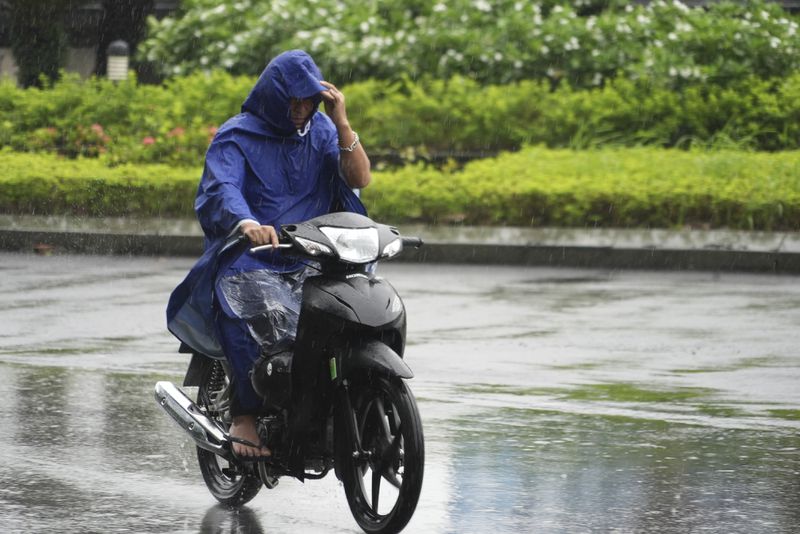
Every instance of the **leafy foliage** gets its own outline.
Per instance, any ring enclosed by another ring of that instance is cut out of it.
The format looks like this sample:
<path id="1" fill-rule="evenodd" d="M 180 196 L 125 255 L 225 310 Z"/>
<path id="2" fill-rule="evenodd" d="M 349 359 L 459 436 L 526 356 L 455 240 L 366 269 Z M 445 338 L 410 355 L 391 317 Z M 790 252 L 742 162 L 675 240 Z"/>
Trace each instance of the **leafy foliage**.
<path id="1" fill-rule="evenodd" d="M 313 55 L 328 78 L 343 83 L 369 78 L 388 79 L 465 76 L 483 83 L 504 83 L 527 79 L 546 79 L 555 84 L 565 80 L 576 87 L 595 87 L 616 76 L 649 81 L 654 86 L 675 88 L 698 82 L 726 83 L 754 75 L 764 78 L 787 75 L 800 67 L 798 23 L 775 3 L 762 0 L 711 3 L 707 9 L 687 7 L 679 1 L 654 1 L 645 6 L 614 0 L 555 1 L 487 0 L 372 0 L 315 0 L 262 2 L 254 0 L 184 0 L 181 14 L 158 21 L 150 19 L 149 37 L 141 46 L 144 58 L 163 65 L 168 75 L 181 75 L 198 70 L 224 69 L 237 74 L 257 75 L 277 52 L 300 47 Z"/>
<path id="2" fill-rule="evenodd" d="M 461 154 L 476 156 L 517 149 L 527 144 L 577 148 L 645 145 L 779 150 L 800 148 L 800 72 L 784 79 L 766 80 L 751 78 L 725 85 L 693 85 L 680 92 L 655 88 L 646 83 L 617 78 L 599 89 L 574 89 L 566 83 L 551 91 L 547 82 L 521 81 L 506 85 L 483 85 L 464 77 L 441 80 L 388 82 L 373 80 L 345 86 L 349 117 L 372 157 L 385 153 L 401 154 L 406 160 L 425 159 L 437 154 L 455 157 Z M 7 82 L 0 82 L 0 143 L 21 151 L 54 152 L 70 157 L 99 157 L 111 165 L 131 162 L 199 165 L 218 125 L 237 112 L 256 79 L 217 72 L 170 79 L 164 86 L 139 85 L 133 80 L 116 84 L 103 79 L 83 81 L 68 75 L 51 86 L 23 90 Z"/>
<path id="3" fill-rule="evenodd" d="M 692 226 L 795 231 L 800 229 L 800 152 L 752 153 L 731 150 L 687 151 L 647 148 L 574 151 L 529 147 L 519 152 L 470 163 L 461 170 L 438 170 L 417 164 L 396 171 L 375 173 L 373 184 L 362 192 L 364 200 L 373 218 L 387 222 L 460 222 L 471 224 L 534 226 L 667 227 Z M 95 159 L 66 160 L 52 155 L 21 154 L 0 150 L 0 211 L 10 213 L 153 216 L 190 216 L 200 169 L 171 167 L 163 165 L 126 165 L 110 168 Z"/>
<path id="4" fill-rule="evenodd" d="M 53 155 L 20 154 L 7 151 L 0 151 L 0 165 L 5 170 L 0 176 L 0 211 L 7 213 L 40 214 L 70 214 L 94 216 L 134 215 L 162 216 L 191 215 L 200 170 L 159 165 L 126 165 L 110 168 L 95 159 L 66 160 Z"/>
<path id="5" fill-rule="evenodd" d="M 469 224 L 496 224 L 526 226 L 674 227 L 679 226 L 727 227 L 749 229 L 800 229 L 800 151 L 771 154 L 727 150 L 709 151 L 681 151 L 647 148 L 576 151 L 531 147 L 515 153 L 469 163 L 462 171 L 450 172 L 416 166 L 378 175 L 375 186 L 364 190 L 364 198 L 373 215 L 380 220 L 417 220 L 427 222 L 457 221 Z"/>

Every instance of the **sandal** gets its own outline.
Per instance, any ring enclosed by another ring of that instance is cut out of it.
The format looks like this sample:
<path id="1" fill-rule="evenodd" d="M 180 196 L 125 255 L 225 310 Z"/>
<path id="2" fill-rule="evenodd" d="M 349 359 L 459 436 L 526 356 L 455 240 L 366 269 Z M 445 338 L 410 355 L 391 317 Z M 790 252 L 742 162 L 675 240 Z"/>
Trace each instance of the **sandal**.
<path id="1" fill-rule="evenodd" d="M 253 462 L 268 461 L 272 459 L 272 453 L 270 450 L 269 454 L 260 454 L 252 456 L 239 455 L 231 445 L 230 450 L 233 457 L 242 462 Z M 228 438 L 229 441 L 257 449 L 267 449 L 263 443 L 257 444 L 245 439 L 229 435 Z"/>

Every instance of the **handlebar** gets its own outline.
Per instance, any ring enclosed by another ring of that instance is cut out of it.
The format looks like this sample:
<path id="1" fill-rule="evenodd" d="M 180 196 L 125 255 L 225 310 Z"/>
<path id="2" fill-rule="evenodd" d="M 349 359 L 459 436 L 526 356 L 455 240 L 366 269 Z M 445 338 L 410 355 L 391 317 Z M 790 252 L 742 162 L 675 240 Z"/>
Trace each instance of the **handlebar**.
<path id="1" fill-rule="evenodd" d="M 294 248 L 294 244 L 290 242 L 280 242 L 277 248 L 270 244 L 252 247 L 248 247 L 249 241 L 247 237 L 243 235 L 240 235 L 230 238 L 227 243 L 223 246 L 219 253 L 219 255 L 235 247 L 240 247 L 248 249 L 251 253 L 255 253 L 263 251 Z M 402 236 L 401 241 L 404 248 L 410 248 L 419 249 L 424 243 L 420 237 L 410 236 Z"/>
<path id="2" fill-rule="evenodd" d="M 404 247 L 411 247 L 417 249 L 421 247 L 424 243 L 423 240 L 419 237 L 407 236 L 409 237 L 402 237 L 402 243 Z"/>
<path id="3" fill-rule="evenodd" d="M 250 253 L 254 253 L 266 250 L 276 250 L 271 243 L 267 245 L 262 245 L 250 248 Z M 293 247 L 294 245 L 290 243 L 279 243 L 277 249 L 288 249 Z"/>

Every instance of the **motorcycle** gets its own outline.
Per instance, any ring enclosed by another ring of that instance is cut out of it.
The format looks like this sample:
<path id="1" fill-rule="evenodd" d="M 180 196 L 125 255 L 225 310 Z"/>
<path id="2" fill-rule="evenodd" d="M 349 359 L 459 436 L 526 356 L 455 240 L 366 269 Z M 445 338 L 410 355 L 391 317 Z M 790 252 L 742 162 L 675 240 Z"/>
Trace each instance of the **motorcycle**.
<path id="1" fill-rule="evenodd" d="M 364 532 L 385 534 L 401 531 L 413 515 L 422 486 L 424 463 L 424 444 L 422 424 L 414 396 L 405 381 L 414 375 L 403 359 L 406 330 L 405 306 L 392 285 L 374 273 L 375 262 L 395 257 L 406 247 L 421 247 L 422 239 L 402 236 L 396 229 L 355 213 L 333 213 L 281 228 L 279 246 L 283 253 L 313 263 L 320 272 L 304 281 L 296 338 L 291 349 L 260 356 L 251 375 L 253 386 L 264 400 L 257 427 L 262 440 L 273 453 L 267 460 L 241 461 L 233 454 L 228 432 L 231 421 L 231 371 L 226 360 L 194 352 L 182 386 L 198 388 L 195 402 L 171 382 L 158 382 L 155 387 L 155 400 L 195 441 L 201 474 L 211 494 L 224 505 L 239 507 L 253 499 L 263 486 L 272 490 L 285 475 L 302 479 L 321 479 L 331 471 L 342 481 L 350 510 Z M 247 248 L 248 244 L 240 240 L 230 246 Z M 254 253 L 272 246 L 251 248 Z"/>

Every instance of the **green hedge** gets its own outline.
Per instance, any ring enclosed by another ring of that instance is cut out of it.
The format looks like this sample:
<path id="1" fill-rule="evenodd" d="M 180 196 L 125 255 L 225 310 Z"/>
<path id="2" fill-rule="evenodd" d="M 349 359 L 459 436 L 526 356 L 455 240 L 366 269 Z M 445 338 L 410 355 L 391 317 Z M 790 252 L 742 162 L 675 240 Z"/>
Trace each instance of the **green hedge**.
<path id="1" fill-rule="evenodd" d="M 563 84 L 554 92 L 546 82 L 525 81 L 503 86 L 482 86 L 466 78 L 412 82 L 367 81 L 345 87 L 350 118 L 371 155 L 390 151 L 408 156 L 493 152 L 518 149 L 525 144 L 542 144 L 552 147 L 585 148 L 612 145 L 700 146 L 709 145 L 771 150 L 800 149 L 800 72 L 787 78 L 768 81 L 753 78 L 731 85 L 690 86 L 681 92 L 653 88 L 646 83 L 617 79 L 601 89 L 577 90 Z M 137 85 L 135 81 L 117 84 L 96 78 L 85 82 L 69 76 L 49 88 L 21 90 L 9 82 L 0 82 L 0 146 L 6 145 L 20 151 L 55 152 L 71 157 L 99 157 L 111 165 L 129 162 L 199 165 L 216 127 L 239 110 L 255 79 L 218 73 L 174 79 L 163 86 Z"/>
<path id="2" fill-rule="evenodd" d="M 410 166 L 395 172 L 377 175 L 377 186 L 365 189 L 364 200 L 377 218 L 389 220 L 417 220 L 434 223 L 456 221 L 468 224 L 491 224 L 525 226 L 676 227 L 680 226 L 775 230 L 800 230 L 800 151 L 769 154 L 727 150 L 711 151 L 683 151 L 645 148 L 578 151 L 528 148 L 520 152 L 469 163 L 462 171 L 448 172 Z"/>
<path id="3" fill-rule="evenodd" d="M 576 151 L 531 147 L 515 153 L 470 163 L 460 170 L 439 170 L 419 165 L 409 166 L 394 172 L 374 172 L 374 184 L 363 191 L 363 198 L 372 216 L 381 221 L 539 226 L 662 227 L 692 226 L 771 230 L 800 230 L 800 151 L 774 154 L 733 151 L 682 151 L 647 148 Z M 158 165 L 130 165 L 108 168 L 93 159 L 67 160 L 51 155 L 19 154 L 2 150 L 0 157 L 0 212 L 15 213 L 192 217 L 192 204 L 200 172 L 199 168 L 181 168 Z"/>
<path id="4" fill-rule="evenodd" d="M 94 216 L 190 216 L 200 174 L 198 169 L 157 165 L 126 165 L 110 168 L 95 159 L 67 159 L 49 154 L 21 154 L 5 150 L 0 153 L 0 212 L 37 215 L 66 214 Z"/>

